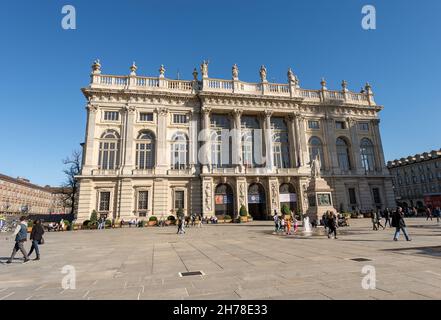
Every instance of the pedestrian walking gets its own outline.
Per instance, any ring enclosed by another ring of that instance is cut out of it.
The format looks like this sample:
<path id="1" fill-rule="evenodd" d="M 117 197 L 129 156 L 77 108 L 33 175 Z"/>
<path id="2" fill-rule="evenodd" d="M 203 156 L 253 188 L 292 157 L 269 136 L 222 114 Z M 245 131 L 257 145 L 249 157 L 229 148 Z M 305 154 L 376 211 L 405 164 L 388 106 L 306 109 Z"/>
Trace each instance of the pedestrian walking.
<path id="1" fill-rule="evenodd" d="M 275 229 L 276 234 L 279 230 L 279 218 L 276 212 L 275 213 L 273 219 L 274 220 L 275 228 Z"/>
<path id="2" fill-rule="evenodd" d="M 378 230 L 377 218 L 376 214 L 372 211 L 371 212 L 371 221 L 373 226 L 373 230 L 376 231 Z"/>
<path id="3" fill-rule="evenodd" d="M 20 222 L 16 227 L 15 232 L 14 230 L 13 236 L 15 236 L 15 243 L 11 256 L 7 261 L 6 263 L 11 264 L 17 252 L 20 251 L 23 255 L 24 259 L 24 263 L 28 262 L 29 260 L 27 253 L 24 247 L 24 242 L 28 241 L 27 240 L 27 223 L 26 218 L 27 217 L 24 216 L 20 217 Z"/>
<path id="4" fill-rule="evenodd" d="M 282 216 L 281 219 L 281 230 L 282 232 L 286 232 L 286 222 L 284 218 Z"/>
<path id="5" fill-rule="evenodd" d="M 381 214 L 381 210 L 379 208 L 376 213 L 377 226 L 377 230 L 380 227 L 382 227 L 384 231 L 385 227 L 385 226 L 382 225 L 381 222 L 382 218 Z"/>
<path id="6" fill-rule="evenodd" d="M 411 240 L 408 233 L 406 229 L 406 225 L 404 219 L 404 214 L 401 207 L 397 207 L 397 208 L 392 218 L 392 227 L 395 227 L 396 229 L 394 237 L 394 241 L 398 241 L 398 238 L 400 234 L 400 231 L 403 231 L 403 233 L 407 241 L 411 241 Z"/>
<path id="7" fill-rule="evenodd" d="M 429 219 L 429 217 L 431 221 L 433 220 L 432 215 L 432 213 L 431 208 L 427 207 L 426 210 L 426 221 L 430 220 Z"/>
<path id="8" fill-rule="evenodd" d="M 43 226 L 41 224 L 41 220 L 38 219 L 34 221 L 34 224 L 32 228 L 30 236 L 30 240 L 32 241 L 32 245 L 28 255 L 28 259 L 34 251 L 35 249 L 36 257 L 34 260 L 40 260 L 40 254 L 39 245 L 44 244 L 44 237 L 43 239 L 44 230 Z"/>
<path id="9" fill-rule="evenodd" d="M 179 218 L 178 221 L 178 229 L 177 234 L 183 234 L 185 233 L 184 226 L 184 220 L 181 218 Z"/>
<path id="10" fill-rule="evenodd" d="M 336 231 L 337 227 L 337 219 L 336 215 L 331 212 L 330 212 L 327 220 L 327 224 L 329 229 L 328 236 L 328 238 L 331 238 L 331 234 L 334 234 L 334 239 L 337 239 L 337 235 Z"/>
<path id="11" fill-rule="evenodd" d="M 389 223 L 389 227 L 391 227 L 391 222 L 390 217 L 391 219 L 391 213 L 389 208 L 387 208 L 384 210 L 385 226 L 384 224 L 385 228 L 387 225 L 387 223 Z"/>
<path id="12" fill-rule="evenodd" d="M 289 235 L 291 234 L 291 220 L 288 216 L 286 219 L 285 225 L 286 223 L 286 234 Z"/>

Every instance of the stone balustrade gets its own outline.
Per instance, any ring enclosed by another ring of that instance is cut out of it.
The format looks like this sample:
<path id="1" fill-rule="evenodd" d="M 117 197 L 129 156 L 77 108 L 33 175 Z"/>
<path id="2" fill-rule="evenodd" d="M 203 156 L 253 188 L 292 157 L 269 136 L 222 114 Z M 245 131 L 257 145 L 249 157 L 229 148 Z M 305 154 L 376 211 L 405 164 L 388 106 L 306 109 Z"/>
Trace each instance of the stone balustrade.
<path id="1" fill-rule="evenodd" d="M 130 75 L 126 76 L 105 75 L 99 74 L 92 74 L 91 79 L 90 88 L 127 90 L 156 91 L 186 93 L 193 94 L 199 92 L 222 93 L 290 98 L 302 99 L 306 102 L 320 103 L 325 102 L 347 103 L 359 105 L 375 105 L 372 93 L 357 93 L 344 90 L 340 91 L 336 91 L 324 89 L 318 90 L 312 90 L 299 88 L 293 84 L 284 84 L 264 82 L 258 83 L 250 83 L 237 80 L 230 80 L 210 78 L 203 78 L 202 81 L 195 80 L 191 81 L 187 80 L 174 80 L 161 77 L 146 77 Z"/>

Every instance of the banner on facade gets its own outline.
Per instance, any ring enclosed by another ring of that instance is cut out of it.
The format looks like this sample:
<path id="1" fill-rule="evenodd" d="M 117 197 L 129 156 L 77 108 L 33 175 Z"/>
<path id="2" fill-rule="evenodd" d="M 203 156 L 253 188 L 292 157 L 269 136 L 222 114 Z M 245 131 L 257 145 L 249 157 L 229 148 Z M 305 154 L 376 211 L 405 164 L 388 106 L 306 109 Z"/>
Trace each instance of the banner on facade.
<path id="1" fill-rule="evenodd" d="M 265 202 L 264 199 L 261 198 L 259 194 L 252 194 L 254 195 L 249 195 L 248 199 L 248 203 L 255 204 L 263 203 Z"/>
<path id="2" fill-rule="evenodd" d="M 233 202 L 233 200 L 231 196 L 225 195 L 215 195 L 215 203 L 216 205 L 229 204 Z"/>
<path id="3" fill-rule="evenodd" d="M 280 194 L 279 196 L 280 202 L 284 203 L 285 202 L 297 202 L 297 195 L 294 193 L 288 193 L 286 194 Z"/>

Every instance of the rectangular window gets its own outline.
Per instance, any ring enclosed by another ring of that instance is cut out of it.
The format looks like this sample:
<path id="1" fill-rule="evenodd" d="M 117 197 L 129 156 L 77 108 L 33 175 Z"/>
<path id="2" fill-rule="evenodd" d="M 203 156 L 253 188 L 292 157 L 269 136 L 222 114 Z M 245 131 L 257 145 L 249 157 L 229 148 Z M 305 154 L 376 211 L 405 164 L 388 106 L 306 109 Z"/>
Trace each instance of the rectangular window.
<path id="1" fill-rule="evenodd" d="M 144 212 L 148 210 L 148 191 L 139 191 L 138 194 L 138 211 L 142 211 Z"/>
<path id="2" fill-rule="evenodd" d="M 336 121 L 335 124 L 336 125 L 336 129 L 341 130 L 346 129 L 345 122 L 343 121 Z"/>
<path id="3" fill-rule="evenodd" d="M 188 123 L 188 120 L 187 115 L 183 114 L 173 114 L 173 123 L 176 124 L 184 124 Z"/>
<path id="4" fill-rule="evenodd" d="M 367 122 L 359 122 L 358 125 L 359 130 L 362 131 L 369 131 L 369 123 Z"/>
<path id="5" fill-rule="evenodd" d="M 319 121 L 314 120 L 310 120 L 309 122 L 308 120 L 308 128 L 311 129 L 319 129 Z"/>
<path id="6" fill-rule="evenodd" d="M 118 121 L 119 119 L 119 112 L 115 111 L 105 111 L 104 114 L 104 120 L 107 121 Z"/>
<path id="7" fill-rule="evenodd" d="M 184 191 L 175 191 L 175 209 L 184 209 Z"/>
<path id="8" fill-rule="evenodd" d="M 372 191 L 374 202 L 376 204 L 381 204 L 381 201 L 380 192 L 379 188 L 373 188 Z"/>
<path id="9" fill-rule="evenodd" d="M 105 191 L 101 192 L 100 193 L 99 210 L 100 211 L 109 211 L 110 209 L 110 192 L 107 191 L 103 192 Z"/>
<path id="10" fill-rule="evenodd" d="M 153 113 L 147 113 L 143 112 L 139 114 L 139 121 L 144 122 L 152 122 L 153 120 Z"/>
<path id="11" fill-rule="evenodd" d="M 357 204 L 357 202 L 355 188 L 350 188 L 348 189 L 349 197 L 349 201 L 351 205 L 353 205 Z"/>

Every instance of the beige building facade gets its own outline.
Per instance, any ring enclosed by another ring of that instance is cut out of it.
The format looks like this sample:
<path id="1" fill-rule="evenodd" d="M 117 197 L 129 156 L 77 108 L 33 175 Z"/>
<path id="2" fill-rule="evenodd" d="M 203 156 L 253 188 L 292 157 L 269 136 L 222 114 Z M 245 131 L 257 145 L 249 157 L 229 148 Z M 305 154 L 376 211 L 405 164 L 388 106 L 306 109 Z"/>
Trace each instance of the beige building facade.
<path id="1" fill-rule="evenodd" d="M 328 90 L 324 79 L 319 90 L 301 89 L 298 78 L 289 69 L 286 84 L 268 83 L 266 67 L 262 66 L 259 71 L 260 82 L 252 83 L 239 81 L 239 68 L 234 64 L 230 80 L 210 78 L 208 74 L 208 63 L 203 62 L 200 68 L 201 76 L 195 68 L 192 80 L 172 80 L 165 77 L 165 67 L 161 66 L 157 77 L 138 76 L 136 64 L 131 65 L 129 76 L 102 75 L 100 62 L 93 63 L 90 85 L 82 90 L 87 100 L 87 124 L 83 155 L 78 211 L 78 220 L 89 219 L 92 210 L 110 218 L 125 218 L 175 215 L 180 208 L 187 215 L 193 213 L 206 216 L 226 214 L 235 217 L 243 205 L 255 219 L 267 219 L 275 211 L 279 212 L 285 203 L 294 211 L 306 212 L 309 205 L 306 193 L 311 174 L 310 162 L 317 157 L 320 161 L 321 173 L 333 190 L 330 204 L 340 211 L 367 211 L 377 207 L 383 208 L 394 204 L 392 180 L 385 164 L 379 128 L 379 113 L 383 107 L 376 104 L 369 83 L 362 93 L 348 91 L 346 80 L 339 91 Z"/>
<path id="2" fill-rule="evenodd" d="M 53 188 L 49 186 L 44 187 L 31 183 L 28 179 L 22 178 L 14 178 L 6 175 L 0 174 L 0 213 L 5 214 L 66 214 L 70 213 L 70 209 L 63 200 L 64 196 L 60 190 L 62 188 Z"/>
<path id="3" fill-rule="evenodd" d="M 388 162 L 387 165 L 393 178 L 394 191 L 397 202 L 406 207 L 415 207 L 420 208 L 427 205 L 426 199 L 432 197 L 441 198 L 441 149 L 394 160 Z"/>

